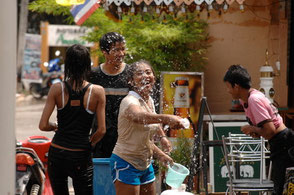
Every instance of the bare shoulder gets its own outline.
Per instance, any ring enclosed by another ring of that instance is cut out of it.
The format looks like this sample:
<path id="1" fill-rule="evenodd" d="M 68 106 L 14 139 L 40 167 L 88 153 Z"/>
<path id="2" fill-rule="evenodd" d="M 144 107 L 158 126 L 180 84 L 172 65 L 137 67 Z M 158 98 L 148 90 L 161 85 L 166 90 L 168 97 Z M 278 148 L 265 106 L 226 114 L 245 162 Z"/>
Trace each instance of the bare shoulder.
<path id="1" fill-rule="evenodd" d="M 103 91 L 104 93 L 104 88 L 103 87 L 99 85 L 93 84 L 93 90 L 97 91 L 95 92 L 99 92 Z"/>
<path id="2" fill-rule="evenodd" d="M 54 84 L 53 84 L 50 89 L 54 94 L 57 94 L 62 92 L 61 87 L 61 83 L 59 82 Z"/>
<path id="3" fill-rule="evenodd" d="M 93 92 L 95 95 L 96 96 L 105 96 L 105 92 L 103 87 L 99 85 L 93 84 Z"/>

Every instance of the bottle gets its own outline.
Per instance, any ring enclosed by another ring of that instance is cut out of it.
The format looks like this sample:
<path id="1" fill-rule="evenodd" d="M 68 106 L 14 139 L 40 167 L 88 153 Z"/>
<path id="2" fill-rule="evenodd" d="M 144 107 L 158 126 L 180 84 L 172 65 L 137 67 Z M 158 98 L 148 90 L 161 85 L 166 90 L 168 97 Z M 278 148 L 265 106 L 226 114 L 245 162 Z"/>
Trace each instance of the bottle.
<path id="1" fill-rule="evenodd" d="M 171 129 L 169 133 L 170 138 L 171 137 L 178 137 L 182 135 L 183 132 L 184 137 L 190 138 L 194 138 L 194 133 L 193 126 L 192 122 L 190 118 L 190 110 L 189 91 L 189 78 L 185 77 L 176 77 L 175 82 L 175 86 L 174 105 L 174 115 L 180 116 L 180 117 L 188 119 L 190 123 L 188 128 L 176 130 L 177 129 Z"/>

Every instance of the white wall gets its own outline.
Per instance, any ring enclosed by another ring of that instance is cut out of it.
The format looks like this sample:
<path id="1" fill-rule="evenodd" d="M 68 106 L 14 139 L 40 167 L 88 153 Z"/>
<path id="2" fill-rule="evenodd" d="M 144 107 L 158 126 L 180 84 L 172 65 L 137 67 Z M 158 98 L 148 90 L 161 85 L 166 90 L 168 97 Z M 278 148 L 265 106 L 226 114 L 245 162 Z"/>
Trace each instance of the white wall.
<path id="1" fill-rule="evenodd" d="M 14 123 L 15 109 L 16 78 L 16 59 L 17 15 L 17 0 L 8 0 L 4 1 L 1 1 L 0 12 L 0 156 L 1 154 L 0 163 L 0 195 L 11 195 L 15 194 L 14 190 L 15 182 L 15 127 Z"/>

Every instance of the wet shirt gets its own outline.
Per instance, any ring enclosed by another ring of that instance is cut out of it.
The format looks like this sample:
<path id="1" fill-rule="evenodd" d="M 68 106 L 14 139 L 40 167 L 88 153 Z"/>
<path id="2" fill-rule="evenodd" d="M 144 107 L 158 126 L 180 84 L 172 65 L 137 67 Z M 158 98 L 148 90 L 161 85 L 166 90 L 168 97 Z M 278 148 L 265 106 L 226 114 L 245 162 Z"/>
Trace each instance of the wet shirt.
<path id="1" fill-rule="evenodd" d="M 106 121 L 106 133 L 103 139 L 106 139 L 110 137 L 117 138 L 117 123 L 119 108 L 121 101 L 128 93 L 129 85 L 128 87 L 127 80 L 127 72 L 128 66 L 126 63 L 124 70 L 120 73 L 116 75 L 109 75 L 104 72 L 101 68 L 101 65 L 92 69 L 89 79 L 89 82 L 100 85 L 104 88 L 106 97 L 106 105 L 105 109 Z M 95 131 L 97 128 L 97 119 L 95 118 L 93 130 Z"/>
<path id="2" fill-rule="evenodd" d="M 65 81 L 65 85 L 69 93 L 69 98 L 67 104 L 62 109 L 58 109 L 57 114 L 58 126 L 58 130 L 54 136 L 52 142 L 56 144 L 67 148 L 76 149 L 90 149 L 89 137 L 91 126 L 93 120 L 94 114 L 90 114 L 84 107 L 84 95 L 88 88 L 92 84 L 88 84 L 80 93 L 73 91 L 69 85 Z M 80 103 L 72 107 L 71 101 L 79 102 Z"/>
<path id="3" fill-rule="evenodd" d="M 131 90 L 128 95 L 121 102 L 118 120 L 118 139 L 113 152 L 115 154 L 129 163 L 133 165 L 136 169 L 141 170 L 147 169 L 150 165 L 152 159 L 154 143 L 153 142 L 153 137 L 156 132 L 160 129 L 159 124 L 142 124 L 136 123 L 127 119 L 126 114 L 127 108 L 131 105 L 136 105 L 141 107 L 144 111 L 149 112 L 155 113 L 154 103 L 151 97 L 149 97 L 152 104 L 152 108 L 149 108 L 145 102 L 138 94 Z"/>
<path id="4" fill-rule="evenodd" d="M 248 99 L 248 105 L 244 105 L 244 103 L 241 99 L 240 101 L 244 108 L 247 119 L 250 124 L 255 126 L 260 127 L 267 122 L 273 122 L 273 123 L 276 128 L 277 129 L 280 125 L 283 122 L 281 117 L 278 113 L 278 111 L 276 107 L 272 104 L 268 98 L 266 98 L 264 94 L 259 91 L 255 89 L 254 90 L 250 92 L 250 95 Z"/>

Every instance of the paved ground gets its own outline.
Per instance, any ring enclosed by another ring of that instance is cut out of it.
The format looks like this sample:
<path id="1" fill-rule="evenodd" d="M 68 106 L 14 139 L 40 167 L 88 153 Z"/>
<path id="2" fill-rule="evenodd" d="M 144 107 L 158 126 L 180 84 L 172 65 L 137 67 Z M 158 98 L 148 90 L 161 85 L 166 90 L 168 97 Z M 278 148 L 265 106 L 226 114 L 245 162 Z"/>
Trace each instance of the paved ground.
<path id="1" fill-rule="evenodd" d="M 38 126 L 42 111 L 46 101 L 46 97 L 42 97 L 44 98 L 40 100 L 35 100 L 31 95 L 17 94 L 16 97 L 16 102 L 15 123 L 15 135 L 17 140 L 23 140 L 29 137 L 30 136 L 36 135 L 40 135 L 45 136 L 51 139 L 53 139 L 52 138 L 54 134 L 53 132 L 43 132 L 39 130 Z M 69 178 L 70 194 L 74 195 L 72 184 L 71 180 Z M 53 112 L 51 119 L 52 121 L 56 121 L 56 111 Z"/>
<path id="2" fill-rule="evenodd" d="M 19 140 L 25 139 L 29 136 L 36 135 L 41 135 L 45 136 L 49 138 L 52 138 L 54 134 L 51 132 L 43 132 L 39 130 L 38 125 L 44 105 L 46 100 L 45 98 L 41 100 L 36 100 L 30 95 L 24 96 L 26 95 L 17 95 L 16 102 L 15 123 L 16 134 L 16 138 Z M 54 121 L 56 117 L 55 117 L 50 118 Z M 56 116 L 56 113 L 53 113 L 52 116 Z"/>

